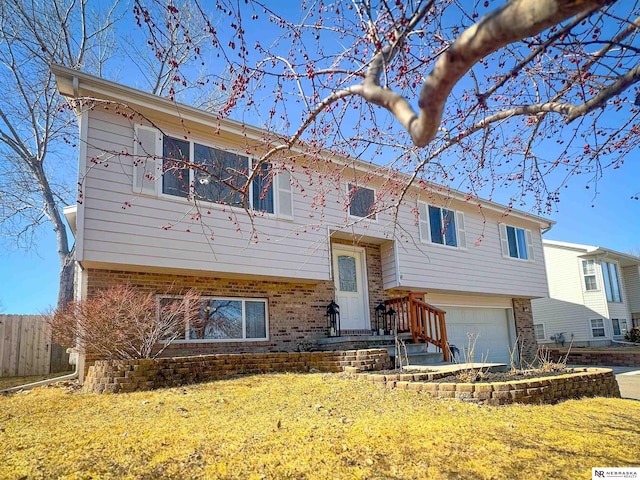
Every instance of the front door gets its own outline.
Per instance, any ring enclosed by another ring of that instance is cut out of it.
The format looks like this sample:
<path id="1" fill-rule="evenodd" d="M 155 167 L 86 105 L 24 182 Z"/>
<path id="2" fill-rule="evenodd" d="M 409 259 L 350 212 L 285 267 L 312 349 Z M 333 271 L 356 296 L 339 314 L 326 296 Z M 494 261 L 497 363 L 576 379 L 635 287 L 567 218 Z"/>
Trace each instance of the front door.
<path id="1" fill-rule="evenodd" d="M 341 330 L 353 330 L 370 329 L 369 313 L 368 309 L 365 261 L 365 250 L 359 247 L 333 246 L 333 268 L 336 291 L 336 302 L 340 308 Z"/>

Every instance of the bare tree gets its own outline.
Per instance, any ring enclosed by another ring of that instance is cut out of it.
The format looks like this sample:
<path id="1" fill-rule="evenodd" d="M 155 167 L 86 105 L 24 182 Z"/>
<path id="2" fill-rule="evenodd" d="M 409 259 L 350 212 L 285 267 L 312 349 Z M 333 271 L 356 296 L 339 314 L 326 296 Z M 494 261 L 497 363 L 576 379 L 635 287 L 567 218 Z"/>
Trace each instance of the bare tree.
<path id="1" fill-rule="evenodd" d="M 313 152 L 327 146 L 348 158 L 384 159 L 387 165 L 409 174 L 414 184 L 427 188 L 428 181 L 451 184 L 471 194 L 491 197 L 497 188 L 512 187 L 511 206 L 524 206 L 533 199 L 533 210 L 550 212 L 570 178 L 581 176 L 587 188 L 595 186 L 606 168 L 618 168 L 639 142 L 637 82 L 640 78 L 640 47 L 637 43 L 640 12 L 637 1 L 593 0 L 512 0 L 507 2 L 419 0 L 392 2 L 369 0 L 335 1 L 302 1 L 299 9 L 282 9 L 258 0 L 217 0 L 214 5 L 198 3 L 201 18 L 216 53 L 216 61 L 207 63 L 214 84 L 230 93 L 219 113 L 244 118 L 251 114 L 261 126 L 284 136 L 262 159 L 294 146 Z M 153 13 L 141 8 L 140 20 L 150 32 L 158 31 Z M 400 201 L 405 192 L 397 183 L 390 185 L 387 197 Z M 211 19 L 224 18 L 224 25 L 217 27 Z"/>
<path id="2" fill-rule="evenodd" d="M 116 73 L 107 63 L 131 50 L 132 41 L 122 43 L 124 37 L 115 33 L 116 25 L 126 13 L 115 1 L 111 6 L 88 0 L 12 0 L 0 3 L 0 87 L 5 94 L 0 96 L 0 236 L 22 248 L 31 249 L 41 228 L 50 225 L 56 234 L 56 246 L 61 267 L 58 306 L 73 299 L 74 252 L 62 214 L 63 207 L 74 202 L 77 190 L 76 177 L 75 128 L 71 109 L 57 93 L 49 67 L 53 63 L 106 76 Z M 147 59 L 141 65 L 153 93 L 171 95 L 176 93 L 175 82 L 181 68 L 188 68 L 194 58 L 191 52 L 199 50 L 199 35 L 188 28 L 188 2 L 183 2 L 181 13 L 157 5 L 150 11 L 166 20 L 166 34 L 158 35 L 153 55 L 140 56 L 138 60 Z M 180 40 L 177 24 L 189 33 L 188 40 Z M 210 105 L 215 95 L 208 96 Z"/>
<path id="3" fill-rule="evenodd" d="M 15 0 L 0 3 L 0 87 L 5 93 L 0 100 L 0 234 L 12 238 L 20 247 L 31 248 L 39 228 L 44 225 L 51 225 L 56 235 L 57 249 L 61 267 L 58 303 L 62 304 L 72 299 L 74 266 L 73 261 L 74 256 L 61 210 L 72 198 L 73 154 L 65 140 L 72 130 L 71 115 L 63 100 L 56 94 L 53 77 L 49 70 L 50 63 L 59 63 L 75 68 L 85 68 L 96 71 L 104 59 L 100 55 L 104 36 L 114 23 L 113 10 L 106 10 L 103 15 L 91 15 L 85 0 L 28 1 Z"/>

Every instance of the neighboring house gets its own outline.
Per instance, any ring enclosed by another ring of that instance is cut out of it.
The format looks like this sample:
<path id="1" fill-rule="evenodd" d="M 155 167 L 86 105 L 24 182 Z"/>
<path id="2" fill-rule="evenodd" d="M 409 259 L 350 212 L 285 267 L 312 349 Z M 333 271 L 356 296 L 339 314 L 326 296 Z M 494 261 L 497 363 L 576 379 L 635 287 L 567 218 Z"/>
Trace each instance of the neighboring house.
<path id="1" fill-rule="evenodd" d="M 614 341 L 624 340 L 625 333 L 634 326 L 640 326 L 640 258 L 601 247 L 546 240 L 544 240 L 544 251 L 549 287 L 549 298 L 536 299 L 532 302 L 536 337 L 539 343 L 557 343 L 551 338 L 562 333 L 567 345 L 572 339 L 575 346 L 594 346 L 607 345 Z"/>
<path id="2" fill-rule="evenodd" d="M 459 192 L 424 184 L 409 189 L 396 223 L 390 210 L 370 213 L 377 194 L 386 182 L 402 179 L 371 163 L 343 159 L 329 152 L 306 153 L 298 148 L 273 158 L 255 178 L 246 201 L 228 185 L 243 183 L 254 159 L 275 143 L 268 132 L 63 67 L 53 66 L 59 92 L 70 99 L 92 98 L 76 108 L 80 131 L 79 173 L 81 186 L 78 207 L 68 209 L 68 217 L 75 226 L 79 298 L 116 283 L 127 283 L 157 293 L 159 303 L 194 286 L 205 296 L 211 311 L 222 312 L 216 320 L 225 328 L 211 327 L 197 333 L 186 326 L 183 338 L 164 352 L 168 354 L 289 351 L 312 347 L 328 336 L 326 306 L 334 299 L 340 307 L 342 335 L 370 335 L 376 328 L 375 307 L 382 301 L 417 292 L 427 302 L 446 311 L 447 340 L 461 348 L 468 344 L 468 332 L 477 334 L 476 360 L 509 361 L 509 351 L 518 337 L 525 352 L 535 352 L 530 299 L 548 295 L 540 232 L 549 229 L 553 222 L 488 201 L 471 199 Z M 176 165 L 171 159 L 181 156 L 218 168 L 227 183 L 193 169 L 162 170 Z M 321 155 L 324 161 L 312 163 L 313 156 Z M 258 238 L 251 238 L 252 224 Z M 339 188 L 327 186 L 338 180 Z"/>

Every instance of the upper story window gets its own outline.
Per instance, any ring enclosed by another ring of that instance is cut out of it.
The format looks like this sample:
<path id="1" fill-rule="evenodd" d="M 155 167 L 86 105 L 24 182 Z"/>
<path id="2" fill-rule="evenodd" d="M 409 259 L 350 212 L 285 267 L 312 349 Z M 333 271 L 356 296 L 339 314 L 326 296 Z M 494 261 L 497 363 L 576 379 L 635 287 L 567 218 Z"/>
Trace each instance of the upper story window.
<path id="1" fill-rule="evenodd" d="M 418 205 L 420 241 L 428 243 L 434 243 L 452 247 L 462 248 L 466 248 L 466 238 L 464 214 L 456 211 L 435 206 L 420 202 Z"/>
<path id="2" fill-rule="evenodd" d="M 349 205 L 349 213 L 351 216 L 363 218 L 369 218 L 376 220 L 376 214 L 374 209 L 375 203 L 375 190 L 349 183 L 348 185 Z"/>
<path id="3" fill-rule="evenodd" d="M 622 302 L 621 293 L 617 271 L 617 265 L 614 263 L 602 262 L 603 277 L 606 295 L 608 302 Z"/>
<path id="4" fill-rule="evenodd" d="M 273 214 L 285 218 L 293 218 L 291 179 L 289 172 L 281 168 L 277 169 L 267 163 L 261 164 L 245 196 L 242 191 L 251 173 L 252 163 L 249 157 L 191 141 L 165 136 L 157 129 L 136 124 L 135 130 L 133 192 L 154 195 L 159 194 L 187 198 L 246 208 Z"/>
<path id="5" fill-rule="evenodd" d="M 249 171 L 249 157 L 194 143 L 194 192 L 198 198 L 216 203 L 245 207 L 247 200 L 240 190 L 244 185 L 247 179 Z M 253 187 L 259 188 L 254 183 Z"/>
<path id="6" fill-rule="evenodd" d="M 525 229 L 504 224 L 499 225 L 500 232 L 502 256 L 517 259 L 533 261 L 534 259 L 533 253 L 532 234 L 530 230 Z"/>
<path id="7" fill-rule="evenodd" d="M 584 287 L 586 291 L 593 291 L 598 290 L 596 276 L 595 259 L 589 259 L 587 260 L 582 260 L 582 271 L 584 282 Z"/>

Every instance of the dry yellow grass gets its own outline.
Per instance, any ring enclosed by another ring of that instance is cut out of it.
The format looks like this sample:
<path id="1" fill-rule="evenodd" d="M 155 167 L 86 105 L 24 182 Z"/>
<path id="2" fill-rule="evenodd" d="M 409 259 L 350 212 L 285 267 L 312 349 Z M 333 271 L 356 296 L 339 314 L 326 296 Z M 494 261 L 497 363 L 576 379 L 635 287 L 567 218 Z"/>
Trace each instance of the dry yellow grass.
<path id="1" fill-rule="evenodd" d="M 605 398 L 574 400 L 551 406 L 515 406 L 495 408 L 450 401 L 439 401 L 413 392 L 385 390 L 366 382 L 352 380 L 339 375 L 303 374 L 281 374 L 245 377 L 182 388 L 117 395 L 78 394 L 61 388 L 41 388 L 26 394 L 0 395 L 0 478 L 92 479 L 101 478 L 164 479 L 226 478 L 249 479 L 271 478 L 312 479 L 510 478 L 590 478 L 591 466 L 636 466 L 640 461 L 640 402 Z"/>
<path id="2" fill-rule="evenodd" d="M 55 373 L 43 375 L 24 376 L 18 377 L 0 377 L 0 390 L 17 386 L 23 385 L 34 382 L 50 378 L 59 377 L 73 372 L 69 371 L 67 372 Z"/>

